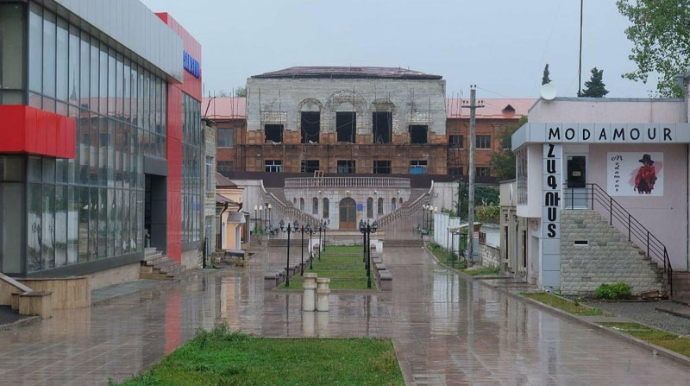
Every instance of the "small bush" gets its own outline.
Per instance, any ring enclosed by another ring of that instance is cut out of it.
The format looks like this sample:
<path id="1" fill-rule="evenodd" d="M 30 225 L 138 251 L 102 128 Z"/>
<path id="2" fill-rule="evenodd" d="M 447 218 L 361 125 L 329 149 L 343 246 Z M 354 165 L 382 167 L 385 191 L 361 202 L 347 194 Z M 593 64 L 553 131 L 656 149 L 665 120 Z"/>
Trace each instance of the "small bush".
<path id="1" fill-rule="evenodd" d="M 595 291 L 595 297 L 599 299 L 617 300 L 620 299 L 628 299 L 632 297 L 631 290 L 630 286 L 623 282 L 612 284 L 603 284 L 598 287 Z"/>

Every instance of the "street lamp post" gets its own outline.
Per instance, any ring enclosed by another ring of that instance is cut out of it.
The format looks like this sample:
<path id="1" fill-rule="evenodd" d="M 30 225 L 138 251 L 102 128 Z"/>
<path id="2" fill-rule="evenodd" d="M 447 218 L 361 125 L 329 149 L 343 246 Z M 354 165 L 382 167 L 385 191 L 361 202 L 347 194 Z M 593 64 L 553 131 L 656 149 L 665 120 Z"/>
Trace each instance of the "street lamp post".
<path id="1" fill-rule="evenodd" d="M 270 204 L 267 204 L 268 220 L 268 227 L 269 233 L 272 229 L 271 220 L 272 220 L 271 215 L 272 208 L 272 204 L 268 203 Z"/>
<path id="2" fill-rule="evenodd" d="M 301 272 L 301 276 L 303 276 L 304 272 L 304 234 L 306 233 L 310 233 L 311 231 L 311 226 L 308 222 L 306 226 L 303 225 L 299 230 L 301 233 L 301 267 L 300 265 Z"/>
<path id="3" fill-rule="evenodd" d="M 264 208 L 262 204 L 260 207 L 259 205 L 259 230 L 260 232 L 263 231 L 264 227 L 263 220 L 263 214 Z"/>
<path id="4" fill-rule="evenodd" d="M 296 219 L 293 224 L 288 223 L 285 227 L 285 223 L 282 219 L 280 222 L 280 227 L 281 231 L 286 232 L 288 237 L 287 250 L 286 276 L 286 287 L 289 287 L 289 280 L 290 276 L 289 272 L 290 268 L 290 246 L 291 234 L 297 232 L 299 227 L 299 224 Z"/>
<path id="5" fill-rule="evenodd" d="M 378 222 L 375 220 L 371 225 L 368 221 L 364 222 L 362 219 L 359 224 L 359 228 L 360 232 L 364 235 L 365 240 L 370 240 L 370 235 L 377 232 L 378 226 Z M 367 273 L 367 288 L 371 289 L 371 246 L 365 241 L 365 245 L 367 248 L 367 263 L 366 267 Z"/>
<path id="6" fill-rule="evenodd" d="M 322 220 L 324 236 L 323 241 L 324 247 L 324 251 L 325 253 L 326 245 L 326 240 L 328 225 L 328 221 L 330 220 L 324 220 L 326 219 Z"/>
<path id="7" fill-rule="evenodd" d="M 309 246 L 310 266 L 310 270 L 313 270 L 313 262 L 314 258 L 313 254 L 312 239 L 312 235 L 316 233 L 316 228 L 312 228 L 311 226 L 308 226 L 309 242 Z"/>

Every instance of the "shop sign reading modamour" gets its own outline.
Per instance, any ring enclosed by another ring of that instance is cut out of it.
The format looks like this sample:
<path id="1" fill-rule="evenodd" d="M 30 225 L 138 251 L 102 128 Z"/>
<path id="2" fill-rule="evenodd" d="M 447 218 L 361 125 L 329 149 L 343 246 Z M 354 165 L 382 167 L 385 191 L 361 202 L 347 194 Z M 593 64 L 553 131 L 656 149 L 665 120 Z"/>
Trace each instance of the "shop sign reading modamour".
<path id="1" fill-rule="evenodd" d="M 571 143 L 672 143 L 676 142 L 676 124 L 662 125 L 652 124 L 575 124 L 571 125 L 565 124 L 547 124 L 545 132 L 545 142 Z"/>

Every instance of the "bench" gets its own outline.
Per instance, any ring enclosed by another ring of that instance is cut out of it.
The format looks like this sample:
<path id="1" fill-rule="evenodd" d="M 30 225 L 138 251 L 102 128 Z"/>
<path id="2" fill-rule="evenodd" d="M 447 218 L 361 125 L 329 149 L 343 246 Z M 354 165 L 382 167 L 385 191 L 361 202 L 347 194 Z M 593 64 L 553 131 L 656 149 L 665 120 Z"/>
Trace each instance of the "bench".
<path id="1" fill-rule="evenodd" d="M 40 316 L 43 318 L 50 318 L 52 315 L 52 292 L 48 291 L 30 291 L 32 292 L 20 293 L 18 296 L 18 310 L 20 315 L 35 316 Z"/>
<path id="2" fill-rule="evenodd" d="M 264 289 L 266 290 L 270 290 L 276 288 L 279 284 L 279 280 L 280 276 L 279 272 L 269 272 L 264 274 Z"/>
<path id="3" fill-rule="evenodd" d="M 383 291 L 391 291 L 392 289 L 392 277 L 391 273 L 387 270 L 383 270 L 379 272 L 379 288 Z"/>

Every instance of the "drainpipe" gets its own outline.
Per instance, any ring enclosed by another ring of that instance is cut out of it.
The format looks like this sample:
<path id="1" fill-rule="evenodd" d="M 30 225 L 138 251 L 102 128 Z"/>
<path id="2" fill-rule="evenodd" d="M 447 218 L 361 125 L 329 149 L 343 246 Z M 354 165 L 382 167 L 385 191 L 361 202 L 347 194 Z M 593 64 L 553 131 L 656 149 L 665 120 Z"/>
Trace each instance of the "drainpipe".
<path id="1" fill-rule="evenodd" d="M 688 123 L 688 116 L 689 112 L 688 99 L 687 81 L 690 80 L 690 72 L 683 74 L 677 74 L 676 79 L 677 83 L 680 87 L 683 93 L 684 105 L 684 113 L 681 122 Z M 689 248 L 690 246 L 689 242 L 690 238 L 690 206 L 686 212 L 686 271 L 690 271 L 690 252 Z M 690 145 L 686 145 L 686 181 L 688 181 L 688 186 L 686 189 L 686 203 L 690 203 Z"/>

